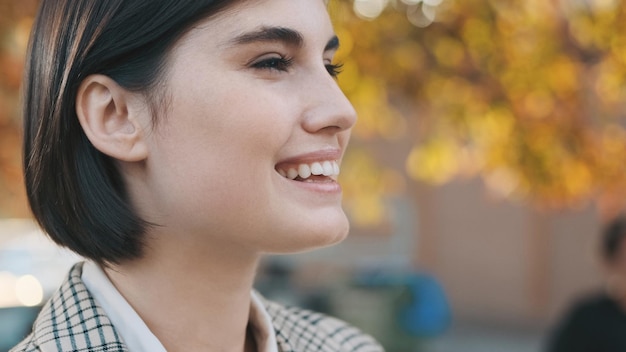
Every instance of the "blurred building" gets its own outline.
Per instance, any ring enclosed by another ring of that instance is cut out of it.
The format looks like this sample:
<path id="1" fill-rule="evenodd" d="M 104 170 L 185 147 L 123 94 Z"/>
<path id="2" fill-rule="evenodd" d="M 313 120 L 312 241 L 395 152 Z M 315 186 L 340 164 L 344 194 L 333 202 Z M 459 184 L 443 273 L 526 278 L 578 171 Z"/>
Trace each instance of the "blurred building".
<path id="1" fill-rule="evenodd" d="M 426 214 L 421 215 L 421 225 L 417 232 L 416 263 L 421 267 L 433 272 L 444 284 L 458 318 L 502 324 L 548 326 L 569 301 L 586 290 L 595 288 L 601 284 L 602 276 L 596 255 L 601 222 L 597 211 L 591 207 L 553 212 L 536 210 L 523 205 L 489 198 L 480 182 L 473 180 L 460 180 L 436 189 L 420 189 L 417 208 L 426 209 Z"/>

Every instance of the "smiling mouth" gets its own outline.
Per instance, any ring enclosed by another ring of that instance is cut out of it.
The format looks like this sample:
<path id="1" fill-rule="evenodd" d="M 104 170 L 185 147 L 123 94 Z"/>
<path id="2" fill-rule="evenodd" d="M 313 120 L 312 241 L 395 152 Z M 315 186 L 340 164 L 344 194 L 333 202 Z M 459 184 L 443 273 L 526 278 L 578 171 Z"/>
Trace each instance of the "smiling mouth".
<path id="1" fill-rule="evenodd" d="M 290 165 L 281 165 L 276 167 L 276 171 L 282 176 L 295 181 L 306 182 L 335 182 L 340 172 L 340 170 L 338 162 L 334 160 L 330 160 L 326 161 L 322 161 L 310 163 L 305 163 Z"/>

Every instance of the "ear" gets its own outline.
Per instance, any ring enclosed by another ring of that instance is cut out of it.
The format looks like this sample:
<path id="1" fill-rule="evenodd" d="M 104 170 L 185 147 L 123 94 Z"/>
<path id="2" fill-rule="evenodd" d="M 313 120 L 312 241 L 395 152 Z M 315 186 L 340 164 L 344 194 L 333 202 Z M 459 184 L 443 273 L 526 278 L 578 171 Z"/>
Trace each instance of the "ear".
<path id="1" fill-rule="evenodd" d="M 89 76 L 82 81 L 77 93 L 76 102 L 76 110 L 79 121 L 87 137 L 96 149 L 109 156 L 122 161 L 140 161 L 147 157 L 148 149 L 145 139 L 144 126 L 148 126 L 149 116 L 145 116 L 146 112 L 152 109 L 140 108 L 138 104 L 145 104 L 144 99 L 140 99 L 137 94 L 129 91 L 107 76 L 97 74 Z"/>

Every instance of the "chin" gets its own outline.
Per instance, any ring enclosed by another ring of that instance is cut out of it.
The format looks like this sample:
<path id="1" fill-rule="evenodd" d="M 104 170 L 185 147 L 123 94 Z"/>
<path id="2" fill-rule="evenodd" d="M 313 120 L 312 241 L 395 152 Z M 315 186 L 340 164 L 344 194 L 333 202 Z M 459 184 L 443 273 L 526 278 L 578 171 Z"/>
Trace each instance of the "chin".
<path id="1" fill-rule="evenodd" d="M 312 225 L 307 226 L 302 224 L 296 229 L 285 234 L 281 237 L 285 239 L 282 243 L 277 244 L 276 248 L 272 248 L 269 252 L 277 254 L 287 254 L 311 251 L 320 248 L 331 246 L 339 243 L 345 239 L 349 232 L 349 223 L 347 218 L 342 211 L 340 216 L 336 216 L 331 219 L 319 220 L 315 222 L 307 222 Z"/>

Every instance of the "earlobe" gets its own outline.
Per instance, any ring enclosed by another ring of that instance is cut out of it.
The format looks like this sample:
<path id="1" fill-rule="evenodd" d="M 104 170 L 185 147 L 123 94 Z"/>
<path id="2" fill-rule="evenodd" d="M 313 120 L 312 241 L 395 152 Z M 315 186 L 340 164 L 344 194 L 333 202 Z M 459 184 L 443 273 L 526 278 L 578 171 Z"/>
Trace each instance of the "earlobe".
<path id="1" fill-rule="evenodd" d="M 82 81 L 77 93 L 76 102 L 76 110 L 79 121 L 84 132 L 94 147 L 103 153 L 121 161 L 139 161 L 147 158 L 147 147 L 144 130 L 145 111 L 150 111 L 150 109 L 141 109 L 137 107 L 137 94 L 129 91 L 122 87 L 109 77 L 102 75 L 90 75 Z"/>

